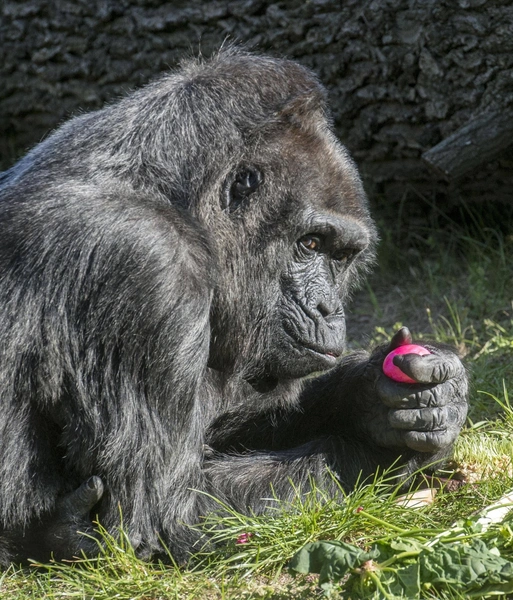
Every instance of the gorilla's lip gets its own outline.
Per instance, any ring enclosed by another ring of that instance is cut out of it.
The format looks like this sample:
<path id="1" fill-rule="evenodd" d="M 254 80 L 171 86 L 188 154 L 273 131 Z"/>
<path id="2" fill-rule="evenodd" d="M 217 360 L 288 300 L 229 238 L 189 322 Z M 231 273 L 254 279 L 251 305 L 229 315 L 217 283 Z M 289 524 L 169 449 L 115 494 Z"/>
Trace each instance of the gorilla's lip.
<path id="1" fill-rule="evenodd" d="M 323 360 L 327 360 L 331 363 L 335 362 L 342 354 L 343 350 L 341 349 L 336 349 L 327 347 L 323 347 L 308 340 L 309 341 L 295 337 L 286 331 L 287 336 L 290 338 L 294 345 L 307 350 L 322 358 Z"/>
<path id="2" fill-rule="evenodd" d="M 324 350 L 319 350 L 310 346 L 311 345 L 303 344 L 303 347 L 317 355 L 321 356 L 323 359 L 327 359 L 331 362 L 335 362 L 339 357 L 341 353 L 338 354 L 332 351 Z"/>

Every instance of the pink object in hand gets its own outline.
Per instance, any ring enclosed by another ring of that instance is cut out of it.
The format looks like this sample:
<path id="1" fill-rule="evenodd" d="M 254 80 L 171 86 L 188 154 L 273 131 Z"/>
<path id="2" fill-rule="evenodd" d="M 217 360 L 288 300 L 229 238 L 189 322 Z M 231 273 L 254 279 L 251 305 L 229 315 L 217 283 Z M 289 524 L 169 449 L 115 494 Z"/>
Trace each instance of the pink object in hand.
<path id="1" fill-rule="evenodd" d="M 424 347 L 413 344 L 407 344 L 398 347 L 390 352 L 385 358 L 383 364 L 383 371 L 386 376 L 398 382 L 405 383 L 418 383 L 402 371 L 393 363 L 393 356 L 407 354 L 417 354 L 422 356 L 432 354 Z"/>

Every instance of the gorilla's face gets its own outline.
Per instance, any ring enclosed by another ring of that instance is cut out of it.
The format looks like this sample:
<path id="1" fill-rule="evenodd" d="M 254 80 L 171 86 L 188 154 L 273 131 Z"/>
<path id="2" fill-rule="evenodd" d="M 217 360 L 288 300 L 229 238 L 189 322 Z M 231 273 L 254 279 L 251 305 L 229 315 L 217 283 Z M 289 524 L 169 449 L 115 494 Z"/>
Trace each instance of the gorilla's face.
<path id="1" fill-rule="evenodd" d="M 226 235 L 220 237 L 224 243 L 218 248 L 222 275 L 220 286 L 215 295 L 212 326 L 211 366 L 235 363 L 252 378 L 287 379 L 301 377 L 333 367 L 344 350 L 345 342 L 344 302 L 351 287 L 357 279 L 358 268 L 367 263 L 372 254 L 375 232 L 366 207 L 366 200 L 356 169 L 344 150 L 330 132 L 325 121 L 318 118 L 308 130 L 291 127 L 267 138 L 244 163 L 237 168 L 225 182 L 221 196 L 221 211 L 224 225 L 216 224 L 216 231 L 230 228 L 229 248 Z"/>
<path id="2" fill-rule="evenodd" d="M 287 179 L 291 183 L 290 196 L 299 208 L 296 212 L 294 226 L 290 230 L 288 259 L 280 278 L 280 296 L 277 306 L 273 345 L 270 350 L 270 368 L 275 376 L 299 377 L 333 367 L 345 348 L 345 325 L 344 302 L 351 287 L 355 283 L 358 267 L 367 262 L 374 232 L 366 210 L 366 201 L 356 169 L 341 147 L 326 129 L 318 128 L 316 132 L 295 137 L 294 144 L 288 147 L 286 154 L 291 162 L 286 166 L 294 172 Z"/>
<path id="3" fill-rule="evenodd" d="M 345 348 L 345 316 L 343 304 L 351 278 L 349 274 L 352 264 L 366 247 L 369 238 L 361 225 L 340 215 L 312 211 L 309 219 L 305 219 L 303 230 L 293 246 L 291 259 L 281 278 L 281 294 L 277 312 L 280 327 L 276 330 L 273 362 L 282 373 L 284 368 L 288 376 L 301 376 L 333 367 Z"/>

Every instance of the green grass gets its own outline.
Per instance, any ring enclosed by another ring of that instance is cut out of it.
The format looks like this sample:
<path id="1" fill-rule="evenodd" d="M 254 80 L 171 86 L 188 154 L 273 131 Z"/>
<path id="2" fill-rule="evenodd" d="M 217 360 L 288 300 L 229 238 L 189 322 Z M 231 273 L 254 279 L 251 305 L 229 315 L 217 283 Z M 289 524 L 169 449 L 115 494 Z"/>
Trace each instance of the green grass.
<path id="1" fill-rule="evenodd" d="M 341 503 L 328 498 L 319 490 L 264 517 L 241 515 L 228 509 L 225 517 L 210 516 L 201 526 L 213 535 L 217 550 L 198 554 L 187 568 L 143 563 L 136 558 L 121 532 L 117 539 L 104 533 L 104 551 L 98 560 L 17 570 L 12 568 L 0 575 L 0 597 L 5 599 L 58 598 L 141 600 L 204 598 L 235 600 L 312 598 L 319 595 L 316 576 L 290 576 L 286 563 L 305 543 L 321 539 L 346 541 L 368 549 L 375 540 L 399 535 L 399 530 L 428 538 L 489 504 L 513 486 L 513 235 L 504 228 L 505 218 L 495 221 L 478 209 L 466 210 L 455 222 L 440 213 L 431 223 L 407 227 L 381 223 L 382 240 L 377 270 L 354 299 L 349 313 L 349 335 L 352 348 L 384 341 L 402 324 L 408 325 L 417 339 L 445 342 L 456 346 L 472 373 L 473 385 L 468 423 L 456 445 L 452 467 L 469 481 L 455 492 L 439 492 L 434 503 L 421 510 L 406 509 L 396 502 L 398 492 L 390 483 L 390 474 L 362 484 Z M 503 555 L 513 559 L 513 526 L 508 521 L 493 536 Z M 456 598 L 464 596 L 448 589 L 435 597 Z M 335 589 L 334 596 L 345 597 L 343 583 Z M 248 534 L 246 544 L 235 543 L 241 534 Z M 434 597 L 432 589 L 424 597 Z"/>

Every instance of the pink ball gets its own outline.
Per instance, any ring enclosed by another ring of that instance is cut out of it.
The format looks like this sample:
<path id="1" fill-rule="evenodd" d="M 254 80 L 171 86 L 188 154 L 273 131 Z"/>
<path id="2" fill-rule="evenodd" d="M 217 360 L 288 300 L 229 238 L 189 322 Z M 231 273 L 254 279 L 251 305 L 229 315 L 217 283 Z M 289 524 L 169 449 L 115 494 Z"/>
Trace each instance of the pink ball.
<path id="1" fill-rule="evenodd" d="M 386 376 L 398 382 L 405 383 L 418 383 L 402 371 L 393 363 L 393 356 L 407 354 L 415 354 L 423 356 L 425 355 L 432 354 L 424 347 L 413 344 L 407 344 L 398 347 L 390 352 L 385 358 L 383 364 L 383 371 Z"/>

